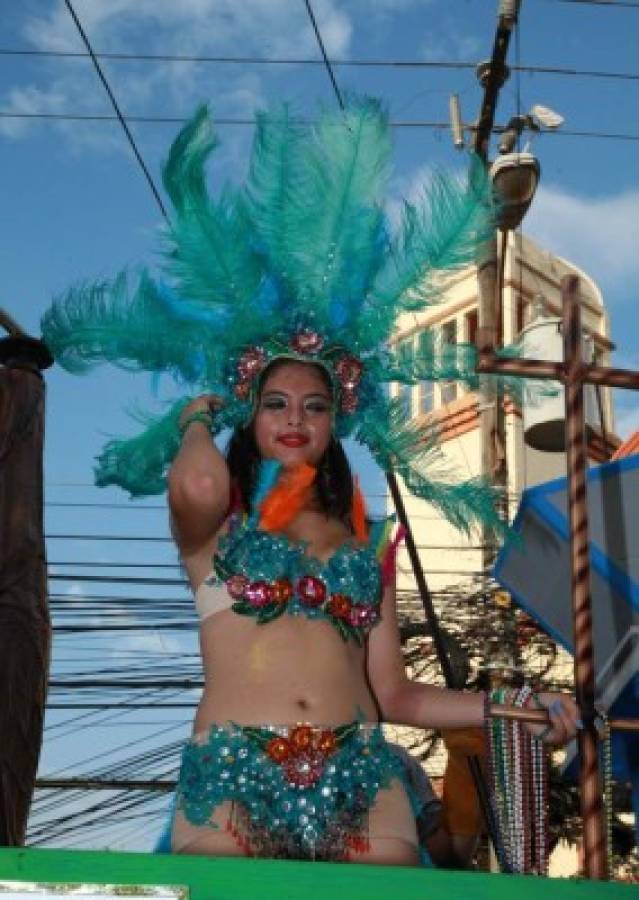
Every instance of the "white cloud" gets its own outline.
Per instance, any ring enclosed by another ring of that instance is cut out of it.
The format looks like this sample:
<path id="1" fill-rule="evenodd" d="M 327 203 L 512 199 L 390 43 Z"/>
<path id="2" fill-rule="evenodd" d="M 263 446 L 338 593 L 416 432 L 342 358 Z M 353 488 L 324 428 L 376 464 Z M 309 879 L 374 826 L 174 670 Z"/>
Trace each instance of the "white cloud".
<path id="1" fill-rule="evenodd" d="M 296 0 L 203 0 L 111 0 L 85 0 L 77 11 L 83 27 L 94 47 L 99 50 L 122 50 L 124 44 L 130 47 L 132 40 L 144 38 L 144 47 L 189 53 L 235 44 L 245 53 L 251 50 L 264 50 L 265 42 L 271 52 L 305 53 L 317 48 L 310 23 L 302 5 Z M 46 16 L 32 16 L 25 25 L 25 37 L 41 49 L 68 50 L 84 49 L 77 30 L 63 3 L 59 2 Z M 348 17 L 335 6 L 334 0 L 316 0 L 314 8 L 317 20 L 329 53 L 346 53 L 352 30 Z"/>
<path id="2" fill-rule="evenodd" d="M 589 197 L 573 194 L 555 186 L 541 186 L 525 219 L 525 231 L 546 248 L 578 265 L 599 283 L 600 287 L 618 290 L 626 284 L 629 299 L 635 295 L 634 285 L 639 278 L 639 248 L 636 236 L 636 224 L 639 220 L 639 188 L 606 197 Z"/>
<path id="3" fill-rule="evenodd" d="M 394 13 L 403 10 L 407 10 L 413 7 L 423 9 L 423 7 L 434 4 L 435 0 L 361 0 L 360 5 L 369 10 Z"/>
<path id="4" fill-rule="evenodd" d="M 80 582 L 72 582 L 58 592 L 69 602 L 69 603 L 79 608 L 89 604 L 86 598 L 86 589 Z M 103 620 L 96 614 L 91 616 L 83 616 L 82 621 L 82 625 L 89 627 L 98 627 L 103 624 Z M 57 571 L 56 567 L 51 567 L 51 575 Z"/>
<path id="5" fill-rule="evenodd" d="M 180 0 L 108 0 L 86 0 L 76 9 L 84 29 L 96 51 L 163 53 L 171 55 L 318 56 L 317 42 L 308 16 L 300 0 Z M 103 61 L 103 65 L 124 113 L 170 113 L 187 115 L 199 101 L 212 98 L 218 115 L 245 117 L 264 104 L 268 94 L 264 86 L 281 71 L 278 67 L 253 70 L 242 67 L 186 63 L 150 62 L 130 63 Z M 16 112 L 113 113 L 91 64 L 83 59 L 51 63 L 51 77 L 45 82 L 12 85 L 0 99 L 4 110 Z M 43 15 L 27 17 L 23 30 L 23 37 L 36 49 L 84 51 L 84 46 L 64 3 L 58 2 Z M 314 11 L 328 54 L 348 58 L 353 28 L 349 16 L 337 7 L 336 0 L 315 0 Z M 76 123 L 55 125 L 77 146 L 110 150 L 125 146 L 122 140 L 108 139 L 109 128 L 88 124 L 85 128 Z M 17 140 L 38 126 L 37 120 L 13 120 L 6 117 L 0 125 L 3 135 Z"/>
<path id="6" fill-rule="evenodd" d="M 461 33 L 459 22 L 448 17 L 439 17 L 436 29 L 432 28 L 422 42 L 420 48 L 421 55 L 425 60 L 434 61 L 440 60 L 475 61 L 482 48 L 482 43 L 476 35 Z"/>
<path id="7" fill-rule="evenodd" d="M 401 222 L 404 202 L 415 203 L 419 198 L 425 185 L 429 183 L 432 176 L 432 169 L 427 163 L 405 176 L 396 176 L 391 179 L 387 200 L 385 206 L 387 215 L 393 231 L 397 230 Z"/>
<path id="8" fill-rule="evenodd" d="M 66 91 L 61 90 L 57 87 L 47 90 L 43 90 L 34 85 L 12 87 L 4 99 L 3 106 L 6 111 L 19 114 L 50 113 L 59 113 L 65 111 L 66 101 Z M 21 119 L 3 118 L 0 122 L 0 133 L 9 138 L 20 138 L 30 131 L 34 124 L 33 120 L 27 118 Z"/>
<path id="9" fill-rule="evenodd" d="M 85 602 L 85 590 L 79 582 L 73 582 L 60 592 L 64 596 L 74 603 L 80 603 Z M 52 567 L 52 571 L 56 568 Z"/>
<path id="10" fill-rule="evenodd" d="M 405 176 L 396 176 L 391 179 L 386 206 L 386 212 L 393 229 L 397 229 L 400 224 L 404 200 L 412 204 L 416 204 L 423 198 L 425 190 L 431 185 L 433 178 L 441 169 L 426 163 L 420 166 Z M 446 173 L 463 180 L 466 174 L 463 169 L 449 169 Z"/>
<path id="11" fill-rule="evenodd" d="M 93 46 L 98 50 L 140 50 L 142 40 L 147 51 L 189 54 L 234 48 L 243 55 L 253 52 L 260 55 L 266 53 L 297 56 L 317 52 L 316 39 L 303 5 L 297 0 L 198 0 L 110 0 L 85 0 L 78 12 L 83 26 Z M 39 49 L 75 50 L 84 48 L 65 6 L 60 2 L 47 16 L 31 17 L 24 26 L 25 37 Z M 315 0 L 314 12 L 328 52 L 335 55 L 344 55 L 348 53 L 352 33 L 350 18 L 336 6 L 335 0 Z"/>
<path id="12" fill-rule="evenodd" d="M 151 631 L 147 633 L 128 635 L 118 640 L 117 647 L 111 651 L 110 656 L 115 658 L 128 651 L 156 654 L 181 654 L 185 652 L 185 644 L 175 637 L 166 634 L 158 631 Z"/>

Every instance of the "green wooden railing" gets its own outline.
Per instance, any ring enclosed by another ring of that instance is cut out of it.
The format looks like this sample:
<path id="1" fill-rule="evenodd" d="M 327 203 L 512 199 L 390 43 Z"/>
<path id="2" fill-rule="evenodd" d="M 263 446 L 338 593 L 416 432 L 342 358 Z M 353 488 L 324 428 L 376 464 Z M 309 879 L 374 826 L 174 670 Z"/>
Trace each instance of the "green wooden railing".
<path id="1" fill-rule="evenodd" d="M 353 900 L 380 898 L 387 900 L 532 900 L 621 900 L 639 897 L 639 887 L 614 883 L 425 869 L 262 860 L 41 849 L 2 848 L 0 852 L 0 881 L 49 882 L 143 885 L 170 885 L 188 888 L 189 900 L 229 900 L 233 898 L 259 898 L 263 900 L 331 900 L 338 897 Z"/>

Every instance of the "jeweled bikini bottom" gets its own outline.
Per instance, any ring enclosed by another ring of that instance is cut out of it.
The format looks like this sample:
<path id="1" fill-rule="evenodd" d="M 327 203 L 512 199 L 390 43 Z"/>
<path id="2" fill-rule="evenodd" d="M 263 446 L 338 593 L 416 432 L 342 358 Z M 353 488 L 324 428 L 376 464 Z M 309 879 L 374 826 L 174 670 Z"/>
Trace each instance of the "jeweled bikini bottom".
<path id="1" fill-rule="evenodd" d="M 393 778 L 405 783 L 404 767 L 388 746 L 378 725 L 354 722 L 333 729 L 304 725 L 289 727 L 214 726 L 208 731 L 193 738 L 184 749 L 177 793 L 177 809 L 192 826 L 219 829 L 221 824 L 214 821 L 215 810 L 223 804 L 231 803 L 226 827 L 246 853 L 264 857 L 345 861 L 350 853 L 366 850 L 368 845 L 368 814 L 380 790 L 389 787 Z"/>

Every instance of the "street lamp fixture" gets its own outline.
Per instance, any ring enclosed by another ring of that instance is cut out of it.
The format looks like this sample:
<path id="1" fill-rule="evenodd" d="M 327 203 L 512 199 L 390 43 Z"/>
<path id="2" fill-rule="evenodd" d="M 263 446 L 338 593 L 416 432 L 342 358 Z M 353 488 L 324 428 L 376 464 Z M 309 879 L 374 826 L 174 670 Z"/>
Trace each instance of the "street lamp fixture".
<path id="1" fill-rule="evenodd" d="M 536 157 L 528 152 L 510 152 L 498 156 L 491 166 L 489 172 L 499 205 L 497 216 L 497 223 L 500 230 L 513 230 L 518 227 L 531 204 L 540 178 L 540 164 Z"/>

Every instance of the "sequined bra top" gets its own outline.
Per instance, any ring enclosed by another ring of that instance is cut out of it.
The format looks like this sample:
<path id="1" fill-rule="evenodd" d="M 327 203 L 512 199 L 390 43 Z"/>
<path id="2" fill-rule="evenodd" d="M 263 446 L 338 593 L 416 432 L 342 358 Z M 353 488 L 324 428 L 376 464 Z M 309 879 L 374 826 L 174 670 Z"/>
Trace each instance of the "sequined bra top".
<path id="1" fill-rule="evenodd" d="M 385 555 L 384 569 L 388 569 L 388 554 L 395 551 L 396 541 L 389 543 L 390 522 L 376 523 L 371 530 L 371 539 L 366 546 L 347 541 L 324 562 L 307 554 L 307 543 L 293 541 L 283 535 L 259 530 L 248 519 L 238 524 L 236 520 L 227 534 L 220 539 L 218 550 L 214 557 L 214 570 L 196 591 L 196 605 L 202 619 L 229 607 L 237 614 L 254 618 L 258 624 L 268 623 L 285 614 L 328 620 L 338 631 L 344 640 L 352 639 L 361 644 L 369 631 L 379 620 L 383 584 L 380 558 Z"/>

